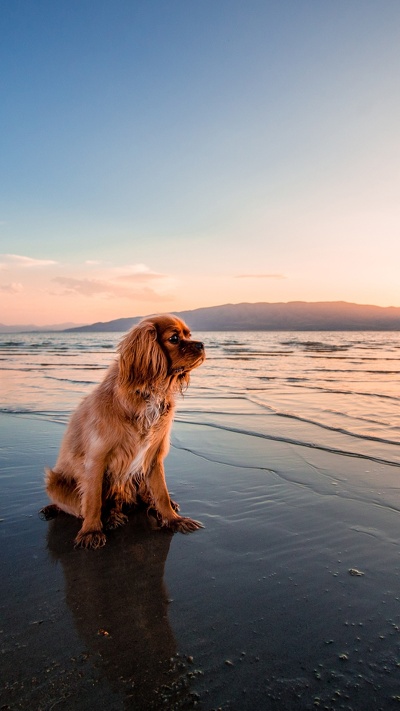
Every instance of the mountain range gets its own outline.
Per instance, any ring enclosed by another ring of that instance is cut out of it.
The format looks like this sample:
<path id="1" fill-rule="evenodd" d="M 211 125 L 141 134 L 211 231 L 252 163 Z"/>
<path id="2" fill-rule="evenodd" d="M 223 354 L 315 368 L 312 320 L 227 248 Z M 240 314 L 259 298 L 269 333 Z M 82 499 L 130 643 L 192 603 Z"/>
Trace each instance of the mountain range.
<path id="1" fill-rule="evenodd" d="M 350 303 L 342 301 L 334 302 L 311 302 L 295 301 L 286 303 L 251 303 L 229 304 L 184 311 L 174 313 L 188 323 L 191 329 L 198 331 L 271 331 L 368 330 L 400 330 L 400 307 L 383 307 Z M 106 322 L 98 322 L 90 325 L 66 329 L 70 332 L 126 331 L 139 321 L 141 316 L 129 318 L 122 318 Z"/>
<path id="2" fill-rule="evenodd" d="M 296 301 L 285 303 L 270 303 L 264 302 L 231 304 L 187 310 L 173 313 L 185 320 L 193 331 L 317 331 L 364 330 L 381 331 L 400 330 L 400 307 L 384 307 L 351 303 L 342 301 L 332 302 L 313 302 Z M 85 325 L 79 325 L 68 323 L 45 326 L 30 325 L 5 325 L 0 323 L 0 333 L 43 332 L 49 331 L 66 332 L 124 332 L 140 321 L 142 315 Z"/>

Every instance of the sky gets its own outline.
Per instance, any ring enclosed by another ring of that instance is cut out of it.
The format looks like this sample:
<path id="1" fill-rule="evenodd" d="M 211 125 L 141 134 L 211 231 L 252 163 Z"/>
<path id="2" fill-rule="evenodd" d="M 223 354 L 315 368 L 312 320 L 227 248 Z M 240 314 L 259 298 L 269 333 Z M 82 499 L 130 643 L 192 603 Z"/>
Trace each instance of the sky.
<path id="1" fill-rule="evenodd" d="M 400 306 L 400 2 L 396 0 L 91 0 L 0 0 L 0 323 L 8 324 L 83 323 L 229 303 L 343 300 L 385 306 Z"/>

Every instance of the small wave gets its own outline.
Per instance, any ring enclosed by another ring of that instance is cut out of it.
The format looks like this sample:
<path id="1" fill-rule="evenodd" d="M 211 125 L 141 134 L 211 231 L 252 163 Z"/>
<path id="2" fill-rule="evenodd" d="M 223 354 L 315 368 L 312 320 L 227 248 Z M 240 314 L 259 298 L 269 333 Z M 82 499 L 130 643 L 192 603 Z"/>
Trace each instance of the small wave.
<path id="1" fill-rule="evenodd" d="M 46 379 L 59 381 L 60 382 L 65 382 L 76 385 L 96 385 L 99 383 L 96 381 L 78 380 L 74 379 L 57 377 L 56 376 L 44 375 L 43 377 Z"/>
<path id="2" fill-rule="evenodd" d="M 234 346 L 236 347 L 224 347 L 221 349 L 225 352 L 232 353 L 239 353 L 243 352 L 245 353 L 249 353 L 249 348 L 245 346 L 239 346 L 241 347 Z"/>
<path id="3" fill-rule="evenodd" d="M 384 423 L 381 421 L 363 416 L 359 414 L 355 416 L 345 412 L 338 410 L 330 409 L 326 409 L 326 412 L 346 419 L 352 419 L 356 418 L 358 422 L 359 421 L 377 425 L 382 426 L 383 424 L 387 427 L 391 427 L 389 423 Z"/>
<path id="4" fill-rule="evenodd" d="M 377 357 L 366 356 L 362 356 L 361 358 L 361 362 L 376 361 L 394 361 L 399 362 L 400 359 L 397 357 L 387 357 L 383 356 Z"/>
<path id="5" fill-rule="evenodd" d="M 3 348 L 17 348 L 22 347 L 25 345 L 23 341 L 13 341 L 12 340 L 8 341 L 2 342 L 0 347 Z"/>
<path id="6" fill-rule="evenodd" d="M 361 440 L 366 440 L 389 445 L 400 446 L 400 441 L 392 440 L 374 435 L 368 435 L 356 433 L 348 429 L 324 424 L 311 419 L 288 413 L 276 412 L 275 414 L 280 417 L 283 417 L 306 423 L 332 432 L 336 432 L 340 434 Z"/>
<path id="7" fill-rule="evenodd" d="M 260 357 L 270 358 L 271 357 L 285 357 L 290 355 L 293 354 L 293 351 L 286 350 L 284 351 L 276 350 L 272 351 L 250 351 L 251 354 Z"/>
<path id="8" fill-rule="evenodd" d="M 400 441 L 392 440 L 374 435 L 359 434 L 345 428 L 325 424 L 303 416 L 287 412 L 279 411 L 267 405 L 255 397 L 248 397 L 248 400 L 277 416 L 312 425 L 319 428 L 333 432 L 336 432 L 357 439 L 371 441 L 389 445 L 400 446 Z"/>
<path id="9" fill-rule="evenodd" d="M 400 370 L 366 370 L 362 372 L 364 372 L 369 374 L 388 375 L 398 375 L 400 374 Z"/>
<path id="10" fill-rule="evenodd" d="M 228 360 L 240 360 L 244 359 L 249 360 L 256 360 L 261 358 L 269 359 L 274 357 L 278 358 L 282 358 L 290 356 L 290 352 L 283 352 L 259 353 L 248 351 L 243 356 L 232 353 L 228 353 L 220 355 L 214 355 L 210 357 L 207 357 L 207 362 L 215 361 Z"/>
<path id="11" fill-rule="evenodd" d="M 351 373 L 375 375 L 400 375 L 400 370 L 367 370 L 363 368 L 358 367 L 345 369 L 334 368 L 322 367 L 316 367 L 315 370 L 316 372 L 343 373 Z"/>
<path id="12" fill-rule="evenodd" d="M 313 385 L 312 386 L 311 381 L 305 385 L 294 383 L 292 383 L 292 387 L 304 388 L 323 392 L 327 394 L 336 394 L 352 396 L 359 396 L 367 398 L 373 398 L 393 400 L 398 402 L 400 399 L 400 397 L 393 395 L 389 395 L 382 393 L 367 392 L 357 391 L 349 389 L 348 390 L 325 387 Z M 326 379 L 326 382 L 337 382 L 336 380 L 332 380 Z M 320 381 L 325 379 L 319 378 Z"/>
<path id="13" fill-rule="evenodd" d="M 19 367 L 12 366 L 8 367 L 3 367 L 2 365 L 1 370 L 7 371 L 24 372 L 28 372 L 37 371 L 39 370 L 39 366 L 33 367 L 23 367 L 19 366 Z"/>
<path id="14" fill-rule="evenodd" d="M 223 341 L 223 345 L 228 345 L 241 346 L 245 346 L 246 344 L 238 340 L 232 339 L 233 340 L 229 340 Z"/>
<path id="15" fill-rule="evenodd" d="M 92 371 L 101 370 L 106 370 L 108 367 L 108 365 L 80 365 L 76 366 L 70 366 L 74 369 L 79 370 L 94 370 Z"/>
<path id="16" fill-rule="evenodd" d="M 238 463 L 232 461 L 228 461 L 223 457 L 218 457 L 212 456 L 203 452 L 200 452 L 191 447 L 188 447 L 174 441 L 171 446 L 175 449 L 186 452 L 205 460 L 214 463 L 227 465 L 231 467 L 242 469 L 244 464 Z M 246 469 L 270 472 L 278 475 L 278 472 L 270 467 L 265 466 L 260 464 L 254 465 L 247 463 L 246 465 Z"/>
<path id="17" fill-rule="evenodd" d="M 326 452 L 331 454 L 363 460 L 371 461 L 376 463 L 399 468 L 400 463 L 392 460 L 342 449 L 336 448 L 283 436 L 268 434 L 250 430 L 233 427 L 225 425 L 220 425 L 216 423 L 208 423 L 202 422 L 197 424 L 201 426 L 251 437 L 259 438 L 268 441 L 274 441 L 315 450 Z M 179 422 L 183 424 L 188 424 L 192 426 L 196 423 L 179 418 Z"/>
<path id="18" fill-rule="evenodd" d="M 68 422 L 70 416 L 70 412 L 41 410 L 36 410 L 31 408 L 2 407 L 4 408 L 0 408 L 0 415 L 31 417 L 35 419 L 40 419 L 58 423 L 65 424 Z"/>
<path id="19" fill-rule="evenodd" d="M 224 360 L 225 359 L 226 359 L 234 361 L 245 361 L 252 360 L 252 357 L 248 354 L 242 356 L 238 355 L 231 355 L 225 356 Z"/>
<path id="20" fill-rule="evenodd" d="M 343 345 L 325 343 L 320 341 L 300 341 L 295 339 L 291 339 L 286 341 L 282 341 L 281 344 L 282 345 L 293 347 L 293 346 L 302 348 L 306 351 L 332 352 L 339 351 L 344 351 L 350 348 L 350 344 L 341 344 Z"/>
<path id="21" fill-rule="evenodd" d="M 44 341 L 46 342 L 42 342 L 26 344 L 25 348 L 26 347 L 33 350 L 37 350 L 42 348 L 45 347 L 49 347 L 49 346 L 53 347 L 55 351 L 63 350 L 65 349 L 61 346 L 55 348 L 53 343 L 49 341 Z"/>
<path id="22" fill-rule="evenodd" d="M 329 357 L 329 361 L 338 360 L 348 361 L 352 362 L 353 356 L 349 355 L 331 355 L 330 353 Z M 317 354 L 313 352 L 312 354 L 307 355 L 308 360 L 309 359 L 323 359 L 327 360 L 326 352 L 321 352 Z M 360 362 L 363 363 L 362 359 Z"/>

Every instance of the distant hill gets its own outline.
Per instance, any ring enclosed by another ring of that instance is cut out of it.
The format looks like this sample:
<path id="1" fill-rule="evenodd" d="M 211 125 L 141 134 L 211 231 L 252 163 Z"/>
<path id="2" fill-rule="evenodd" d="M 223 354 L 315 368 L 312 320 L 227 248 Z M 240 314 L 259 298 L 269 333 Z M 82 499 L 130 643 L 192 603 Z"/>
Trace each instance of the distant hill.
<path id="1" fill-rule="evenodd" d="M 198 331 L 288 331 L 353 330 L 357 331 L 368 330 L 400 330 L 400 307 L 383 307 L 342 302 L 305 302 L 297 301 L 286 303 L 251 303 L 229 304 L 174 313 L 187 322 L 191 329 Z M 138 317 L 116 319 L 108 322 L 98 322 L 87 326 L 65 329 L 70 332 L 105 332 L 127 331 L 142 318 Z"/>
<path id="2" fill-rule="evenodd" d="M 136 316 L 138 317 L 116 319 L 108 322 L 96 322 L 90 325 L 65 329 L 66 332 L 124 332 L 128 330 L 143 318 L 143 316 Z"/>

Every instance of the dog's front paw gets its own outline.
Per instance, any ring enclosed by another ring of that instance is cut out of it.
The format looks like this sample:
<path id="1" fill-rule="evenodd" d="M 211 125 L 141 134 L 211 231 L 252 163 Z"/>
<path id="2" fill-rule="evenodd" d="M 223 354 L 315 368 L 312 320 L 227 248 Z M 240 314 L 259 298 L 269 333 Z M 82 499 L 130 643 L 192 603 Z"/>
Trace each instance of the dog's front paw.
<path id="1" fill-rule="evenodd" d="M 75 548 L 96 549 L 100 548 L 104 546 L 106 542 L 106 535 L 101 531 L 88 531 L 83 533 L 79 532 L 75 539 Z"/>
<path id="2" fill-rule="evenodd" d="M 172 520 L 164 521 L 163 519 L 163 525 L 169 527 L 173 532 L 189 533 L 205 527 L 198 521 L 191 519 L 187 517 L 178 516 Z"/>
<path id="3" fill-rule="evenodd" d="M 106 521 L 105 526 L 107 530 L 112 530 L 117 528 L 127 523 L 129 517 L 120 511 L 115 509 L 111 511 Z"/>

